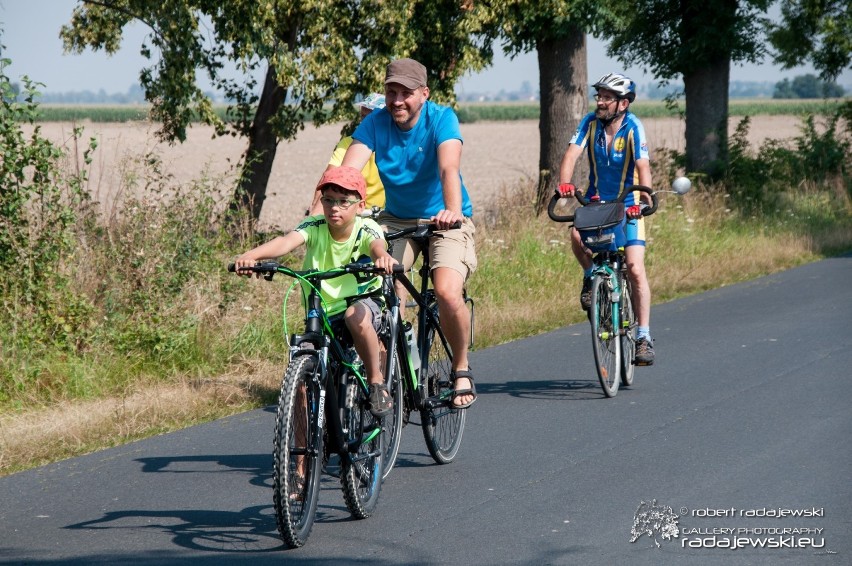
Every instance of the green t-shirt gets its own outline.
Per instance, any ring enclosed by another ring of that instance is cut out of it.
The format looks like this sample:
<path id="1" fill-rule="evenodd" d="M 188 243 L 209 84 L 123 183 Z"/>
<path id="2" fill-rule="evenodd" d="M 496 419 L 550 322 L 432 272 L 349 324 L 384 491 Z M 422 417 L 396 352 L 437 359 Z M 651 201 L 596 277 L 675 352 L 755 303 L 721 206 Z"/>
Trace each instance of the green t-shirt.
<path id="1" fill-rule="evenodd" d="M 344 242 L 337 242 L 331 236 L 324 215 L 315 215 L 307 218 L 294 229 L 304 237 L 306 252 L 303 266 L 304 270 L 327 270 L 354 262 L 365 256 L 370 258 L 370 245 L 375 240 L 384 240 L 383 232 L 377 223 L 369 218 L 357 217 L 350 238 Z M 381 288 L 381 276 L 367 278 L 348 274 L 343 276 L 322 281 L 320 290 L 325 303 L 326 312 L 329 316 L 344 311 L 347 305 L 346 299 L 358 295 L 367 294 Z M 303 284 L 305 296 L 310 289 Z"/>

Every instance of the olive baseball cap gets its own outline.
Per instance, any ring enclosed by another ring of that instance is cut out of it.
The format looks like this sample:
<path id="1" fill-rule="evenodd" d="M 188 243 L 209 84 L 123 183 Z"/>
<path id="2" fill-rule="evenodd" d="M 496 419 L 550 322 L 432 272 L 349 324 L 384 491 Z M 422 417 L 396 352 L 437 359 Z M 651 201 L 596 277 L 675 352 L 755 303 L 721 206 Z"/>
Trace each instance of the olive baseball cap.
<path id="1" fill-rule="evenodd" d="M 400 84 L 409 89 L 414 89 L 427 86 L 427 71 L 425 66 L 413 59 L 407 58 L 394 60 L 387 66 L 384 84 L 395 83 Z"/>
<path id="2" fill-rule="evenodd" d="M 323 174 L 317 186 L 316 190 L 321 191 L 329 185 L 333 185 L 349 191 L 356 192 L 363 201 L 366 195 L 366 187 L 365 180 L 361 172 L 353 167 L 345 166 L 339 166 L 327 169 Z"/>

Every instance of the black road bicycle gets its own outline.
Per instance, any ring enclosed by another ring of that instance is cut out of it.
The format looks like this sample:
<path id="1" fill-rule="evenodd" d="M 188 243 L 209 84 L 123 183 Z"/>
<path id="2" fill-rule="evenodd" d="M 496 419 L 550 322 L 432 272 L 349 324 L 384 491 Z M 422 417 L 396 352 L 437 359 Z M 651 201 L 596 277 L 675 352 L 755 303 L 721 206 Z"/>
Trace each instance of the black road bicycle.
<path id="1" fill-rule="evenodd" d="M 642 216 L 649 216 L 656 211 L 658 205 L 657 194 L 646 186 L 634 185 L 613 202 L 587 201 L 578 190 L 574 195 L 582 207 L 575 210 L 573 215 L 560 215 L 555 212 L 556 205 L 562 197 L 556 192 L 549 203 L 547 215 L 556 222 L 571 222 L 580 232 L 584 245 L 594 252 L 591 288 L 591 307 L 588 311 L 598 378 L 606 397 L 613 397 L 617 394 L 620 382 L 627 386 L 633 385 L 635 367 L 634 360 L 636 344 L 635 332 L 638 325 L 632 302 L 632 289 L 627 273 L 623 243 L 625 215 L 624 200 L 630 190 L 648 193 L 652 199 L 652 206 L 641 204 Z"/>
<path id="2" fill-rule="evenodd" d="M 466 418 L 466 409 L 453 409 L 451 398 L 454 386 L 452 379 L 452 351 L 440 324 L 435 291 L 429 287 L 431 268 L 428 249 L 430 238 L 443 237 L 433 224 L 422 224 L 384 235 L 389 242 L 405 238 L 412 239 L 421 246 L 423 260 L 418 272 L 420 282 L 419 290 L 401 269 L 394 271 L 392 278 L 402 284 L 410 294 L 407 306 L 417 307 L 416 337 L 411 336 L 415 329 L 402 317 L 399 298 L 395 294 L 392 283 L 385 286 L 388 315 L 388 330 L 384 338 L 387 352 L 384 377 L 393 398 L 394 408 L 392 415 L 385 418 L 387 441 L 384 464 L 386 477 L 397 460 L 403 426 L 408 423 L 411 412 L 419 412 L 423 435 L 430 455 L 438 464 L 447 464 L 455 458 L 461 444 Z M 471 316 L 471 329 L 470 344 L 473 345 L 474 314 L 474 301 L 465 295 L 465 302 L 469 305 Z"/>
<path id="3" fill-rule="evenodd" d="M 381 419 L 376 418 L 369 412 L 368 387 L 363 366 L 355 351 L 350 335 L 341 316 L 327 317 L 319 291 L 320 281 L 348 274 L 384 274 L 372 265 L 352 264 L 326 271 L 296 271 L 268 260 L 246 269 L 270 279 L 276 274 L 287 275 L 307 284 L 309 291 L 306 303 L 305 332 L 290 336 L 290 361 L 283 378 L 278 403 L 274 436 L 273 499 L 279 533 L 287 545 L 293 548 L 305 545 L 315 520 L 324 455 L 334 451 L 340 457 L 340 479 L 347 508 L 355 518 L 366 518 L 374 511 L 380 494 L 385 442 Z M 234 271 L 233 263 L 228 269 Z"/>

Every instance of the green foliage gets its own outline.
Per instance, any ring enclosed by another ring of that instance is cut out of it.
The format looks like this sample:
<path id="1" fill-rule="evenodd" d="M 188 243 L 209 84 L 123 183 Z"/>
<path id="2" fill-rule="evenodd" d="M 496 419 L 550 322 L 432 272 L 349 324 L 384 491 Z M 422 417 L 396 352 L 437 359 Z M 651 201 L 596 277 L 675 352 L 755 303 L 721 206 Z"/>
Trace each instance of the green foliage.
<path id="1" fill-rule="evenodd" d="M 607 3 L 583 0 L 508 0 L 496 4 L 493 15 L 499 28 L 504 52 L 510 56 L 536 49 L 544 42 L 562 39 L 580 29 L 596 35 L 599 31 L 615 24 L 616 16 Z"/>
<path id="2" fill-rule="evenodd" d="M 272 123 L 279 137 L 292 140 L 304 126 L 306 118 L 317 124 L 352 117 L 351 106 L 356 97 L 381 88 L 386 62 L 397 56 L 416 56 L 430 71 L 430 85 L 437 99 L 452 99 L 455 82 L 467 70 L 481 68 L 490 58 L 490 42 L 478 39 L 480 14 L 468 2 L 408 0 L 353 2 L 346 0 L 314 0 L 298 3 L 277 0 L 266 2 L 235 1 L 211 4 L 205 0 L 179 0 L 163 4 L 140 0 L 124 0 L 108 3 L 84 3 L 75 8 L 71 22 L 60 31 L 67 51 L 80 52 L 87 48 L 116 52 L 123 27 L 136 20 L 151 28 L 141 51 L 154 63 L 140 71 L 140 80 L 155 119 L 162 122 L 161 136 L 170 140 L 185 140 L 185 127 L 196 117 L 220 130 L 251 137 L 260 89 L 256 78 L 268 64 L 275 91 L 286 96 L 286 103 L 277 108 Z M 196 85 L 196 71 L 206 74 L 216 90 L 235 103 L 228 109 L 228 123 L 213 109 L 211 101 Z M 239 79 L 225 78 L 220 70 L 227 65 L 236 65 L 245 75 Z"/>
<path id="3" fill-rule="evenodd" d="M 0 145 L 3 149 L 3 158 L 0 164 L 0 300 L 0 332 L 6 335 L 11 346 L 30 347 L 42 342 L 72 350 L 81 346 L 80 342 L 88 329 L 89 303 L 73 293 L 67 259 L 72 254 L 77 224 L 85 220 L 88 198 L 83 188 L 86 173 L 68 174 L 59 167 L 65 153 L 40 135 L 39 127 L 34 124 L 38 113 L 36 84 L 24 77 L 23 101 L 18 103 L 4 70 L 10 61 L 4 58 L 0 63 Z M 92 140 L 82 156 L 87 164 L 96 142 Z M 21 124 L 32 125 L 32 133 L 26 136 Z"/>
<path id="4" fill-rule="evenodd" d="M 767 35 L 776 52 L 774 60 L 786 69 L 797 67 L 808 61 L 819 71 L 822 78 L 826 80 L 833 80 L 845 69 L 852 68 L 852 5 L 846 0 L 782 0 L 781 5 L 782 21 L 776 24 L 767 21 Z"/>
<path id="5" fill-rule="evenodd" d="M 803 117 L 801 132 L 791 143 L 777 140 L 766 140 L 754 156 L 747 140 L 749 121 L 748 117 L 741 121 L 729 144 L 730 159 L 724 182 L 738 207 L 747 212 L 774 210 L 779 206 L 779 196 L 789 191 L 791 187 L 800 187 L 807 183 L 825 184 L 834 178 L 846 183 L 846 192 L 852 196 L 852 182 L 850 178 L 850 164 L 852 160 L 852 132 L 843 116 L 852 113 L 852 102 L 848 101 L 833 112 L 821 116 L 822 125 L 818 128 L 816 115 L 810 114 Z M 846 123 L 846 130 L 840 129 Z"/>
<path id="6" fill-rule="evenodd" d="M 689 75 L 719 61 L 738 61 L 759 62 L 767 52 L 761 33 L 767 19 L 765 15 L 770 0 L 741 0 L 734 2 L 726 0 L 641 0 L 617 6 L 623 21 L 621 25 L 604 31 L 604 35 L 612 39 L 607 53 L 630 65 L 639 64 L 648 66 L 653 75 L 665 80 L 675 79 L 679 75 Z"/>
<path id="7" fill-rule="evenodd" d="M 814 99 L 819 98 L 837 98 L 843 96 L 844 90 L 841 86 L 834 82 L 824 81 L 813 75 L 807 74 L 808 75 L 798 76 L 791 81 L 785 78 L 783 81 L 776 83 L 773 98 L 789 99 L 794 98 Z"/>

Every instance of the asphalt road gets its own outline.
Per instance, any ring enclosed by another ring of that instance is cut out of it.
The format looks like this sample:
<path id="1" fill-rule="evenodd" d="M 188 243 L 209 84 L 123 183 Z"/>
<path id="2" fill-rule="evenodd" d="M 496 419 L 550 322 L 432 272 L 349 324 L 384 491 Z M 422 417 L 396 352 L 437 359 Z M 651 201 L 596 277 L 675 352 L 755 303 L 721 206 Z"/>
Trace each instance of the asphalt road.
<path id="1" fill-rule="evenodd" d="M 796 564 L 852 564 L 852 387 L 852 334 L 846 324 L 852 317 L 852 257 L 827 260 L 654 307 L 653 316 L 658 364 L 638 370 L 635 385 L 605 400 L 594 376 L 589 331 L 581 324 L 472 354 L 480 399 L 470 411 L 462 449 L 453 464 L 434 465 L 415 423 L 404 430 L 400 462 L 384 485 L 376 515 L 363 521 L 349 519 L 336 478 L 324 481 L 317 523 L 304 549 L 284 550 L 275 528 L 270 485 L 272 409 L 258 410 L 0 479 L 0 564 L 273 564 L 323 564 L 342 559 L 347 564 Z M 657 510 L 660 526 L 630 542 L 635 520 L 652 517 Z"/>

